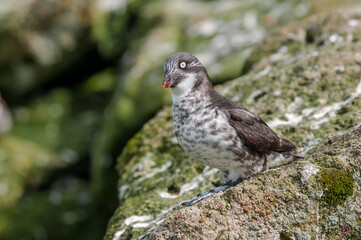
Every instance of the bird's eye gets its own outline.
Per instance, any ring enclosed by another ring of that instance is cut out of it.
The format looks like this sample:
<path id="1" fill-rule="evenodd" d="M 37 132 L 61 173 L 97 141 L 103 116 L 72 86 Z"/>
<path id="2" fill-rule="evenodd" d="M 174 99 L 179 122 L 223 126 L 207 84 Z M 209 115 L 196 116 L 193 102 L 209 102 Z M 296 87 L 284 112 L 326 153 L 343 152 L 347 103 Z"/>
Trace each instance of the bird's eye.
<path id="1" fill-rule="evenodd" d="M 180 64 L 180 68 L 184 69 L 186 67 L 186 63 L 185 62 L 181 62 Z"/>

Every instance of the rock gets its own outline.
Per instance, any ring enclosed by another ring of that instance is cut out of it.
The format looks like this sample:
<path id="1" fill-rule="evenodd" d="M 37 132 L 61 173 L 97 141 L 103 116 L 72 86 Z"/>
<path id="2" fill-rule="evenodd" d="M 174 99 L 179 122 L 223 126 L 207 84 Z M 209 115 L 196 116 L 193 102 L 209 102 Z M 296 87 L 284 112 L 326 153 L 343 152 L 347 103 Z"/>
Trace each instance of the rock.
<path id="1" fill-rule="evenodd" d="M 361 8 L 342 8 L 335 11 L 314 16 L 281 29 L 268 37 L 249 59 L 249 73 L 242 77 L 218 86 L 217 90 L 222 94 L 258 114 L 281 135 L 295 143 L 305 155 L 305 159 L 259 174 L 224 192 L 218 193 L 191 207 L 178 209 L 178 204 L 220 183 L 220 177 L 216 170 L 205 167 L 195 162 L 179 147 L 172 133 L 172 116 L 170 107 L 164 108 L 132 138 L 118 160 L 120 204 L 109 223 L 105 239 L 271 239 L 289 239 L 342 238 L 359 239 L 361 230 L 360 219 L 361 207 L 361 125 L 361 68 L 355 59 L 355 54 L 361 47 L 361 25 L 349 24 L 350 20 L 361 20 Z M 306 32 L 318 24 L 317 31 L 313 31 L 312 42 Z M 338 35 L 337 42 L 330 42 L 328 38 L 334 34 Z M 342 71 L 333 71 L 340 64 L 346 66 Z"/>
<path id="2" fill-rule="evenodd" d="M 0 84 L 1 92 L 9 105 L 13 120 L 12 129 L 9 129 L 9 115 L 0 115 L 0 239 L 66 239 L 71 237 L 78 239 L 98 239 L 104 229 L 103 225 L 115 197 L 115 172 L 112 166 L 112 153 L 120 151 L 129 137 L 170 98 L 160 86 L 159 80 L 162 76 L 160 65 L 166 56 L 177 50 L 186 49 L 201 55 L 206 52 L 212 54 L 212 74 L 219 83 L 238 76 L 240 67 L 253 44 L 263 39 L 266 28 L 284 24 L 304 16 L 310 8 L 307 0 L 301 3 L 296 0 L 267 4 L 258 1 L 251 3 L 231 2 L 224 4 L 200 1 L 196 2 L 142 1 L 105 0 L 97 1 L 75 0 L 60 1 L 51 0 L 3 0 L 0 9 Z M 147 156 L 134 168 L 139 176 L 155 167 L 151 156 Z M 126 222 L 132 225 L 148 218 L 131 218 Z M 196 178 L 194 183 L 185 186 L 184 191 L 192 188 L 203 178 Z M 305 10 L 300 14 L 287 14 L 294 11 L 293 6 Z M 104 107 L 114 90 L 113 100 L 104 112 Z M 174 198 L 176 196 L 160 190 L 159 195 Z M 262 19 L 263 14 L 268 14 L 270 20 L 265 25 Z M 169 163 L 163 163 L 157 171 L 170 168 Z M 91 231 L 79 231 L 86 224 Z M 88 159 L 92 153 L 91 173 Z M 88 182 L 90 173 L 92 178 L 92 187 Z M 195 176 L 204 168 L 200 165 Z M 95 73 L 90 78 L 86 79 L 89 73 Z M 89 70 L 83 75 L 84 66 Z M 102 70 L 105 64 L 112 65 Z M 104 58 L 100 59 L 98 49 Z M 104 117 L 103 127 L 99 128 Z"/>
<path id="3" fill-rule="evenodd" d="M 126 141 L 151 117 L 165 104 L 170 103 L 170 91 L 163 90 L 161 83 L 163 76 L 162 65 L 165 58 L 177 51 L 190 51 L 206 65 L 213 80 L 217 83 L 223 82 L 239 76 L 242 66 L 252 47 L 264 39 L 266 29 L 281 25 L 302 17 L 308 12 L 310 5 L 308 1 L 287 1 L 287 5 L 280 2 L 266 3 L 260 0 L 251 2 L 235 1 L 225 2 L 211 1 L 173 1 L 155 0 L 140 4 L 140 0 L 126 3 L 122 1 L 113 0 L 103 1 L 97 1 L 97 11 L 93 14 L 95 18 L 92 27 L 93 36 L 104 56 L 113 57 L 122 54 L 118 68 L 118 82 L 112 101 L 107 108 L 104 122 L 98 138 L 94 143 L 92 158 L 94 168 L 92 172 L 96 191 L 102 196 L 101 192 L 106 186 L 104 180 L 108 173 L 98 166 L 103 166 L 113 149 L 118 149 L 125 145 Z M 270 25 L 265 26 L 261 18 L 265 15 L 271 16 L 274 22 Z M 297 12 L 300 8 L 305 11 Z"/>
<path id="4" fill-rule="evenodd" d="M 361 229 L 359 220 L 361 193 L 359 185 L 360 164 L 354 159 L 353 154 L 360 154 L 360 148 L 361 127 L 360 125 L 346 133 L 335 136 L 320 144 L 309 153 L 306 159 L 278 169 L 269 171 L 248 180 L 231 189 L 207 199 L 195 206 L 178 210 L 165 219 L 156 230 L 150 233 L 145 239 L 167 239 L 176 237 L 182 233 L 190 239 L 219 239 L 222 235 L 226 240 L 232 235 L 237 235 L 236 239 L 242 238 L 251 239 L 262 239 L 277 238 L 289 231 L 291 237 L 298 239 L 309 239 L 324 236 L 329 239 L 336 239 L 341 233 L 346 224 L 352 230 L 348 233 L 348 237 L 358 239 Z M 343 188 L 338 196 L 334 195 L 340 202 L 329 202 L 329 192 L 323 185 L 326 177 L 321 173 L 314 173 L 305 184 L 300 179 L 300 173 L 309 162 L 316 163 L 325 171 L 333 171 L 341 180 L 331 187 Z M 349 163 L 345 168 L 339 166 L 335 168 L 338 162 L 332 158 L 322 158 L 322 162 L 317 162 L 325 153 L 325 149 L 330 149 L 336 153 L 333 157 L 340 158 L 346 158 Z M 344 149 L 351 143 L 356 141 L 356 146 L 348 150 L 354 153 L 343 155 L 339 150 Z M 327 143 L 332 140 L 332 144 Z"/>

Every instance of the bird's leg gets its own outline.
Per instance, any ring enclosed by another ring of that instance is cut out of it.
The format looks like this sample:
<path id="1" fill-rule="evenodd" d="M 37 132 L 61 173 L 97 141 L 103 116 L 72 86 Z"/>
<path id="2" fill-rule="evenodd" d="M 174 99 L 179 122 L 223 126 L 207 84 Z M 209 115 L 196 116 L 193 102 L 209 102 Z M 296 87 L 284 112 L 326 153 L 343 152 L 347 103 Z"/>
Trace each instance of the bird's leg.
<path id="1" fill-rule="evenodd" d="M 179 205 L 183 206 L 191 206 L 208 197 L 215 193 L 217 193 L 221 191 L 224 191 L 231 187 L 235 186 L 239 183 L 242 182 L 242 179 L 239 179 L 235 181 L 229 181 L 222 185 L 216 187 L 204 193 L 201 193 L 197 195 L 197 197 L 191 200 L 184 202 Z"/>

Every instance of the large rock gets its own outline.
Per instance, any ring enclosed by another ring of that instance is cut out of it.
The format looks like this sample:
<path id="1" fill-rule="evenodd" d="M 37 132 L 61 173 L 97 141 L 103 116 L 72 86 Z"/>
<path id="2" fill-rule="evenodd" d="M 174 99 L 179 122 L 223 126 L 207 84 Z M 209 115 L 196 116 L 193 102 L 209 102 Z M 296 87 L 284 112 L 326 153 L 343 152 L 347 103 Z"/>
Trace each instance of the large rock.
<path id="1" fill-rule="evenodd" d="M 97 1 L 75 0 L 60 1 L 52 0 L 3 0 L 0 9 L 0 86 L 1 94 L 9 104 L 13 119 L 13 127 L 8 133 L 0 135 L 0 239 L 66 239 L 71 237 L 78 239 L 97 239 L 103 234 L 105 221 L 115 199 L 115 172 L 111 164 L 112 153 L 120 151 L 129 137 L 169 99 L 169 93 L 160 87 L 159 79 L 162 75 L 160 65 L 166 56 L 185 47 L 190 51 L 210 52 L 218 57 L 212 75 L 223 81 L 238 76 L 246 53 L 250 52 L 250 44 L 263 40 L 265 29 L 262 17 L 265 13 L 271 21 L 265 25 L 273 27 L 304 16 L 310 9 L 309 2 L 290 1 L 284 5 L 282 0 L 266 6 L 259 1 L 245 4 L 237 1 L 225 3 L 203 1 L 193 2 L 101 0 Z M 222 34 L 242 36 L 250 36 L 240 43 L 240 39 L 230 39 L 231 44 L 225 49 L 219 46 L 212 50 L 214 43 Z M 86 73 L 97 71 L 106 64 L 114 65 L 87 78 L 82 68 L 87 67 Z M 108 108 L 103 110 L 115 88 L 114 97 Z M 9 129 L 7 115 L 0 125 L 5 125 L 4 131 Z M 96 45 L 105 58 L 100 60 L 96 52 Z M 85 233 L 80 230 L 85 224 L 92 230 Z M 91 174 L 89 157 L 91 153 L 93 158 Z M 119 69 L 115 67 L 114 59 L 119 59 Z M 92 190 L 89 181 L 90 173 L 92 177 Z M 103 128 L 98 131 L 104 118 Z M 93 38 L 89 37 L 91 27 Z M 189 42 L 189 46 L 184 46 L 184 42 Z M 153 49 L 159 49 L 159 55 Z M 234 54 L 225 54 L 224 50 Z M 212 9 L 219 9 L 214 14 Z M 166 48 L 173 45 L 177 48 Z"/>
<path id="2" fill-rule="evenodd" d="M 155 231 L 148 235 L 146 239 L 207 239 L 316 239 L 323 236 L 327 239 L 345 238 L 350 239 L 360 239 L 361 235 L 360 216 L 361 211 L 360 170 L 360 149 L 361 127 L 360 125 L 349 132 L 327 139 L 307 154 L 307 158 L 276 170 L 272 170 L 250 179 L 223 193 L 217 194 L 195 206 L 181 209 L 170 215 Z"/>
<path id="3" fill-rule="evenodd" d="M 226 3 L 221 1 L 167 1 L 161 0 L 145 1 L 124 1 L 110 0 L 108 1 L 97 1 L 92 33 L 101 51 L 105 56 L 111 57 L 123 53 L 118 69 L 118 84 L 112 100 L 107 109 L 103 125 L 98 138 L 94 144 L 92 157 L 94 186 L 95 191 L 102 195 L 101 191 L 106 187 L 106 179 L 109 169 L 103 167 L 114 149 L 124 146 L 127 140 L 151 117 L 165 104 L 170 103 L 170 91 L 165 91 L 161 86 L 161 81 L 163 77 L 162 64 L 165 58 L 177 51 L 190 51 L 209 67 L 211 77 L 219 83 L 239 76 L 244 62 L 254 44 L 258 43 L 263 40 L 267 29 L 287 23 L 305 16 L 311 8 L 310 1 L 276 1 L 266 2 L 259 0 L 250 2 L 238 1 L 230 1 Z"/>
<path id="4" fill-rule="evenodd" d="M 274 239 L 313 239 L 322 238 L 331 239 L 340 238 L 359 239 L 361 230 L 361 176 L 361 128 L 359 124 L 361 119 L 361 54 L 361 8 L 339 10 L 315 16 L 281 29 L 269 37 L 249 61 L 249 74 L 218 87 L 218 91 L 229 98 L 257 113 L 280 134 L 295 143 L 306 156 L 303 160 L 255 176 L 224 192 L 216 194 L 192 207 L 177 209 L 178 204 L 220 183 L 218 172 L 195 162 L 178 146 L 172 132 L 172 115 L 169 106 L 164 109 L 130 140 L 118 161 L 118 170 L 121 176 L 119 183 L 119 193 L 120 205 L 110 221 L 105 239 Z"/>

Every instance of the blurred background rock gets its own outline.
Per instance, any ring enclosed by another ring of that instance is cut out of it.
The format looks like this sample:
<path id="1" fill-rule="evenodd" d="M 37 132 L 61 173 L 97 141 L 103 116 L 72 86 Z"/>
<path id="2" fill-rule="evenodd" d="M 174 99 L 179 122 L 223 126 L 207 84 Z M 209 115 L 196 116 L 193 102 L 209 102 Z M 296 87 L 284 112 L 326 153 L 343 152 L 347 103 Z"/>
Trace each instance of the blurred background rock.
<path id="1" fill-rule="evenodd" d="M 0 239 L 101 239 L 104 235 L 107 223 L 117 204 L 117 174 L 114 167 L 116 158 L 130 137 L 163 106 L 171 103 L 170 92 L 162 88 L 162 63 L 166 57 L 177 51 L 189 51 L 198 57 L 207 67 L 214 82 L 221 83 L 235 78 L 246 72 L 249 66 L 243 66 L 253 47 L 262 41 L 267 33 L 275 28 L 305 17 L 310 14 L 357 1 L 275 0 L 222 1 L 110 0 L 2 0 L 0 6 L 0 231 Z"/>

